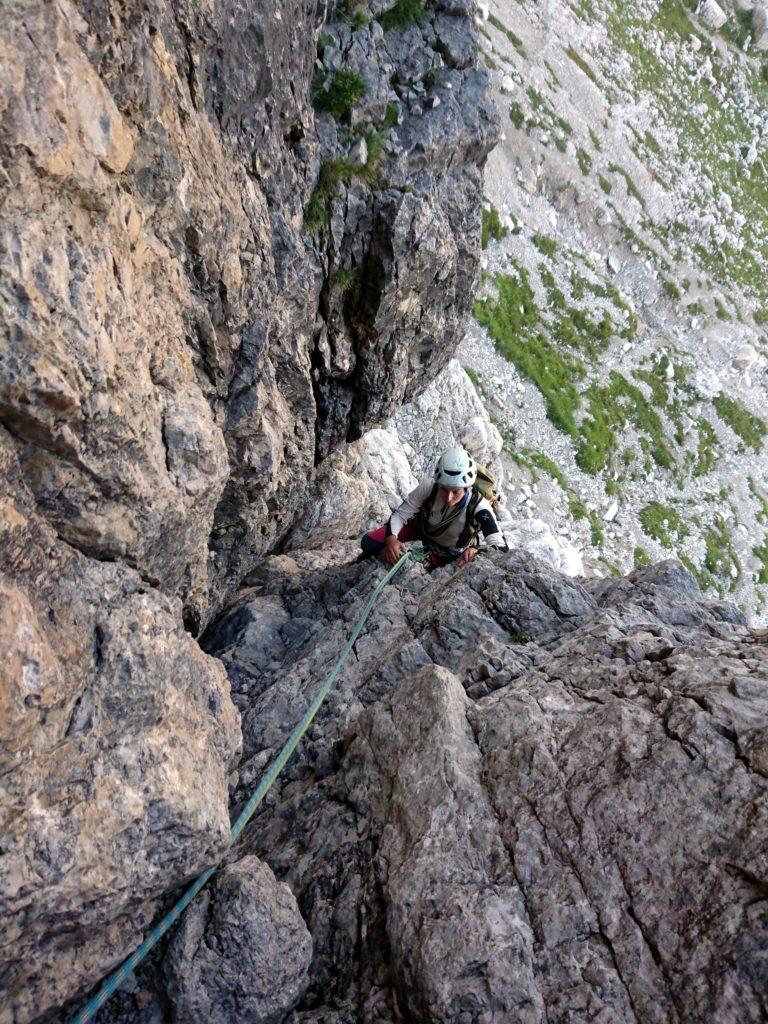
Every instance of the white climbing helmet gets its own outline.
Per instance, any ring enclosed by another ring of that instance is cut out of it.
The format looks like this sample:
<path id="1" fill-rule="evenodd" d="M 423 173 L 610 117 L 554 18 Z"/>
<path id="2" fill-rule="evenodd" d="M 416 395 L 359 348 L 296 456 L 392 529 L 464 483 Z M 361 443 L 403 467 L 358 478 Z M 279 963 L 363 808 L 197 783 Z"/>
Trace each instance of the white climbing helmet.
<path id="1" fill-rule="evenodd" d="M 450 488 L 467 488 L 473 485 L 477 476 L 477 467 L 475 462 L 463 447 L 455 447 L 447 450 L 442 454 L 437 464 L 435 474 L 435 480 L 438 485 Z"/>

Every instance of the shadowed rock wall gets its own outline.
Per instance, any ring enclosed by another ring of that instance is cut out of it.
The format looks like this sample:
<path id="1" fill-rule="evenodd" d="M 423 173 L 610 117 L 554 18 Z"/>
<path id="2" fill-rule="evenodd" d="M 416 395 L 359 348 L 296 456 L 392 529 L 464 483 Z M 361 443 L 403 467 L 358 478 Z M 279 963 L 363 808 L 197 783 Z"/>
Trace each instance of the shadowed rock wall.
<path id="1" fill-rule="evenodd" d="M 240 749 L 237 718 L 222 669 L 191 640 L 254 565 L 287 534 L 317 462 L 426 385 L 451 355 L 477 266 L 482 163 L 497 134 L 466 6 L 430 9 L 421 23 L 385 31 L 376 19 L 326 25 L 328 59 L 357 68 L 367 85 L 352 115 L 316 114 L 310 101 L 316 61 L 316 9 L 310 0 L 179 2 L 0 1 L 0 530 L 0 587 L 6 655 L 0 669 L 3 858 L 0 879 L 2 1024 L 36 1020 L 96 979 L 130 948 L 166 889 L 201 871 L 222 848 L 227 834 L 227 777 Z M 342 157 L 392 107 L 374 173 L 346 172 L 326 197 L 328 221 L 309 231 L 304 213 L 326 162 Z M 407 83 L 409 60 L 422 66 L 444 103 L 423 104 Z M 341 297 L 334 276 L 341 267 L 355 271 L 355 286 Z M 445 40 L 464 40 L 453 57 Z"/>

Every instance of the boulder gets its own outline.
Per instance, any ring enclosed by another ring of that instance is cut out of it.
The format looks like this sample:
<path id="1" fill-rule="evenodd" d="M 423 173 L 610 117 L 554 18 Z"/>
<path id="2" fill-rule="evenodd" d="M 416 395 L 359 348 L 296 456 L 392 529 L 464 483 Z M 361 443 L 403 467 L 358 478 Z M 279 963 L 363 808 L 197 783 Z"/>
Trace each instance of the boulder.
<path id="1" fill-rule="evenodd" d="M 164 970 L 176 1022 L 204 1021 L 208 1024 L 279 1024 L 302 997 L 308 985 L 308 969 L 312 954 L 312 941 L 289 887 L 278 882 L 267 865 L 252 855 L 227 865 L 216 877 L 209 890 L 205 890 L 187 910 L 165 956 Z"/>
<path id="2" fill-rule="evenodd" d="M 716 30 L 720 29 L 727 22 L 727 16 L 716 0 L 701 0 L 696 10 L 697 14 L 706 25 L 710 28 Z"/>
<path id="3" fill-rule="evenodd" d="M 760 5 L 755 5 L 752 10 L 752 32 L 754 45 L 756 49 L 763 51 L 768 49 L 768 7 Z"/>

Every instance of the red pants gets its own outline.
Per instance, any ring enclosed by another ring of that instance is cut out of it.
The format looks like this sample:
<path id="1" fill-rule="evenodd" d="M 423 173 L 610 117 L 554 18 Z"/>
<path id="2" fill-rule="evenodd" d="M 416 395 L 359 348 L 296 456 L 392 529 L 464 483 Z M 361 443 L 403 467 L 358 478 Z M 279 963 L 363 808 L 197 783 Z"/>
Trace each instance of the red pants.
<path id="1" fill-rule="evenodd" d="M 365 534 L 361 540 L 361 549 L 368 554 L 378 555 L 384 550 L 387 534 L 387 525 L 385 524 L 380 527 Z M 413 519 L 402 527 L 397 536 L 399 541 L 403 542 L 424 539 L 419 516 Z M 442 557 L 430 550 L 429 554 L 431 566 L 441 566 L 453 561 L 455 556 Z"/>

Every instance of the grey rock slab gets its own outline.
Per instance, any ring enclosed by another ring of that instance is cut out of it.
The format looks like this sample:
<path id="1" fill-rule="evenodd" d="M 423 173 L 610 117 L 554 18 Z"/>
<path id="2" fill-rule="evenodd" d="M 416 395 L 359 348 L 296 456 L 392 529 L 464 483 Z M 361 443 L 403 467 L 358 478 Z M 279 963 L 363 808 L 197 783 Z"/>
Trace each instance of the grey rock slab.
<path id="1" fill-rule="evenodd" d="M 163 961 L 176 1021 L 205 1021 L 209 1024 L 278 1024 L 294 1008 L 306 990 L 313 943 L 289 888 L 276 880 L 268 866 L 252 855 L 224 867 L 211 886 L 186 912 Z"/>
<path id="2" fill-rule="evenodd" d="M 623 580 L 575 582 L 519 552 L 478 557 L 465 568 L 447 567 L 428 576 L 416 565 L 387 589 L 337 684 L 338 688 L 249 832 L 248 849 L 263 854 L 296 895 L 315 944 L 307 994 L 296 1019 L 321 1021 L 351 1012 L 364 1021 L 387 1019 L 494 1021 L 695 1021 L 760 1019 L 765 980 L 766 923 L 760 909 L 766 884 L 768 648 L 750 643 L 742 617 L 725 606 L 703 602 L 688 574 L 674 561 L 647 568 Z M 323 634 L 341 639 L 334 622 L 351 623 L 383 566 L 333 567 L 332 553 L 303 551 L 269 561 L 253 587 L 302 612 L 305 638 L 266 670 L 294 693 L 319 685 L 333 656 Z M 278 742 L 269 701 L 285 715 L 279 692 L 263 691 L 249 728 Z"/>

